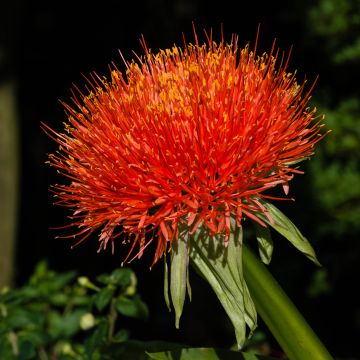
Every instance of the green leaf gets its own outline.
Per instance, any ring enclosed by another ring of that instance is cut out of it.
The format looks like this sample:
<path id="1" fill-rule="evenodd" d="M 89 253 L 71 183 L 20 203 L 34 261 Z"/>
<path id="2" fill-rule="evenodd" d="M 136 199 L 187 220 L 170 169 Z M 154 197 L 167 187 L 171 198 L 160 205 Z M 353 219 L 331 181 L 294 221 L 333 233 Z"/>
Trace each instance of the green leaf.
<path id="1" fill-rule="evenodd" d="M 34 344 L 28 341 L 23 341 L 19 342 L 19 354 L 17 358 L 17 359 L 22 360 L 34 359 L 35 355 L 36 355 L 35 348 Z"/>
<path id="2" fill-rule="evenodd" d="M 121 314 L 125 316 L 143 319 L 146 319 L 148 316 L 148 309 L 145 303 L 141 301 L 139 297 L 136 296 L 132 298 L 129 298 L 124 296 L 120 296 L 116 301 L 115 304 L 117 311 Z"/>
<path id="3" fill-rule="evenodd" d="M 186 293 L 187 283 L 188 275 L 187 277 L 189 260 L 188 241 L 188 232 L 183 232 L 182 236 L 180 235 L 178 240 L 173 242 L 172 249 L 171 258 L 170 281 L 170 292 L 172 301 L 175 311 L 175 324 L 176 328 L 179 328 L 179 323 L 180 319 L 183 309 Z"/>
<path id="4" fill-rule="evenodd" d="M 106 336 L 108 329 L 108 325 L 107 321 L 101 321 L 94 331 L 90 337 L 85 340 L 85 349 L 86 359 L 94 359 L 94 354 L 99 348 L 106 340 Z"/>
<path id="5" fill-rule="evenodd" d="M 69 296 L 63 293 L 54 293 L 56 294 L 51 294 L 51 297 L 50 295 L 49 300 L 52 305 L 59 306 L 66 306 L 66 305 L 69 301 Z"/>
<path id="6" fill-rule="evenodd" d="M 171 309 L 169 294 L 169 279 L 168 266 L 167 262 L 166 253 L 164 255 L 164 296 L 165 302 L 170 313 Z"/>
<path id="7" fill-rule="evenodd" d="M 200 226 L 194 237 L 191 238 L 191 250 L 190 255 L 191 263 L 210 284 L 220 301 L 231 321 L 235 329 L 236 340 L 239 348 L 243 347 L 246 337 L 246 324 L 250 329 L 250 336 L 257 325 L 257 313 L 243 276 L 242 263 L 242 230 L 233 224 L 234 229 L 231 232 L 227 247 L 225 247 L 223 237 L 210 237 L 204 228 Z"/>
<path id="8" fill-rule="evenodd" d="M 68 338 L 74 335 L 80 331 L 80 321 L 81 317 L 85 314 L 86 310 L 75 310 L 64 315 L 56 311 L 51 311 L 48 317 L 49 325 L 49 334 L 55 339 L 64 337 Z"/>
<path id="9" fill-rule="evenodd" d="M 152 352 L 169 351 L 181 349 L 184 345 L 161 341 L 153 341 L 145 342 L 133 340 L 130 340 L 122 343 L 117 343 L 105 344 L 101 348 L 102 360 L 124 359 L 139 360 L 148 360 L 149 358 L 146 352 Z"/>
<path id="10" fill-rule="evenodd" d="M 9 291 L 4 294 L 1 300 L 5 303 L 11 303 L 15 305 L 23 304 L 26 303 L 30 302 L 35 299 L 39 300 L 39 299 L 42 295 L 39 290 L 37 286 L 32 286 L 26 285 L 19 289 Z"/>
<path id="11" fill-rule="evenodd" d="M 332 293 L 333 289 L 328 279 L 328 275 L 327 271 L 323 268 L 318 268 L 314 273 L 310 284 L 308 288 L 307 289 L 307 294 L 311 297 L 316 297 L 322 295 Z"/>
<path id="12" fill-rule="evenodd" d="M 32 331 L 24 331 L 18 332 L 18 337 L 25 341 L 28 341 L 37 347 L 44 346 L 51 342 L 51 338 L 48 333 L 46 329 L 36 329 Z"/>
<path id="13" fill-rule="evenodd" d="M 102 311 L 110 302 L 113 296 L 115 289 L 111 286 L 109 286 L 102 289 L 96 294 L 93 297 L 96 308 L 100 311 Z"/>
<path id="14" fill-rule="evenodd" d="M 304 237 L 296 226 L 278 209 L 273 205 L 265 200 L 261 200 L 261 202 L 268 211 L 274 222 L 271 222 L 264 214 L 257 214 L 258 217 L 269 225 L 277 231 L 293 244 L 294 247 L 296 248 L 317 265 L 322 266 L 317 259 L 315 252 L 308 240 Z"/>
<path id="15" fill-rule="evenodd" d="M 48 264 L 46 260 L 42 260 L 38 262 L 36 266 L 33 274 L 31 277 L 31 279 L 42 278 L 40 277 L 45 277 L 49 272 Z"/>
<path id="16" fill-rule="evenodd" d="M 118 268 L 113 271 L 110 276 L 110 283 L 111 283 L 118 286 L 124 286 L 122 287 L 129 286 L 133 281 L 133 277 L 135 277 L 134 273 L 131 269 L 127 268 Z"/>
<path id="17" fill-rule="evenodd" d="M 125 330 L 126 329 L 121 329 L 112 337 L 112 341 L 117 343 L 121 343 L 127 341 L 129 337 L 129 331 Z"/>
<path id="18" fill-rule="evenodd" d="M 35 289 L 40 295 L 45 297 L 50 295 L 57 291 L 62 291 L 64 287 L 70 283 L 77 275 L 74 271 L 63 273 L 58 274 L 54 272 L 50 271 L 43 273 L 44 269 L 40 266 L 41 271 L 39 273 L 35 273 L 31 278 L 29 284 L 30 285 L 27 290 L 30 291 Z M 31 294 L 31 292 L 28 293 Z"/>
<path id="19" fill-rule="evenodd" d="M 144 360 L 227 360 L 275 360 L 275 358 L 268 357 L 247 353 L 221 349 L 209 348 L 185 348 L 184 345 L 171 343 L 162 341 L 151 341 L 147 342 L 130 340 L 120 344 L 112 344 L 106 345 L 101 348 L 102 360 L 119 359 Z"/>
<path id="20" fill-rule="evenodd" d="M 110 275 L 108 274 L 102 274 L 98 276 L 97 275 L 96 279 L 98 282 L 104 285 L 108 285 L 110 282 Z"/>
<path id="21" fill-rule="evenodd" d="M 105 285 L 107 285 L 112 284 L 112 285 L 125 287 L 130 285 L 133 281 L 134 276 L 136 280 L 136 278 L 134 273 L 131 269 L 127 268 L 118 268 L 113 271 L 110 275 L 106 274 L 102 274 L 97 277 L 96 280 L 101 283 Z"/>
<path id="22" fill-rule="evenodd" d="M 261 259 L 264 263 L 268 265 L 271 261 L 273 250 L 273 242 L 272 240 L 270 231 L 268 227 L 264 227 L 256 223 L 255 224 L 256 236 L 259 248 L 259 254 Z"/>
<path id="23" fill-rule="evenodd" d="M 147 352 L 147 354 L 151 360 L 212 360 L 271 360 L 275 358 L 261 356 L 250 353 L 238 352 L 227 350 L 211 348 L 188 348 L 186 349 L 181 349 L 173 351 L 168 351 L 155 353 L 151 353 Z"/>
<path id="24" fill-rule="evenodd" d="M 44 314 L 40 313 L 34 312 L 27 308 L 22 308 L 18 306 L 12 306 L 8 308 L 8 315 L 4 320 L 9 328 L 13 329 L 28 328 L 35 328 L 42 325 L 44 321 Z"/>
<path id="25" fill-rule="evenodd" d="M 4 336 L 0 336 L 0 359 L 7 359 L 11 360 L 15 358 L 15 357 L 13 354 L 13 352 L 10 343 L 5 335 Z"/>

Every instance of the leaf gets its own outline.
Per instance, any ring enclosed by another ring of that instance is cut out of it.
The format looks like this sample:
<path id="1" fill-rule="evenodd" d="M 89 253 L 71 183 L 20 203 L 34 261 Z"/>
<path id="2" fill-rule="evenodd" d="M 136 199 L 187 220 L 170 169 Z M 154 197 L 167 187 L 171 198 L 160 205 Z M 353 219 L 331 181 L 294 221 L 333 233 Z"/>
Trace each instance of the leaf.
<path id="1" fill-rule="evenodd" d="M 165 302 L 170 313 L 171 309 L 169 294 L 169 279 L 168 266 L 167 262 L 166 253 L 164 255 L 164 296 Z"/>
<path id="2" fill-rule="evenodd" d="M 153 352 L 170 351 L 180 349 L 184 346 L 179 344 L 161 341 L 150 341 L 146 342 L 133 340 L 130 340 L 125 342 L 121 343 L 104 344 L 101 348 L 102 360 L 124 359 L 139 360 L 149 360 L 149 357 L 146 352 Z"/>
<path id="3" fill-rule="evenodd" d="M 54 339 L 63 337 L 67 338 L 71 337 L 77 333 L 80 329 L 80 319 L 84 314 L 86 310 L 76 310 L 65 314 L 61 314 L 56 311 L 51 311 L 48 317 L 49 327 L 48 332 Z"/>
<path id="4" fill-rule="evenodd" d="M 114 293 L 115 289 L 112 287 L 109 286 L 102 289 L 96 294 L 93 297 L 96 308 L 100 311 L 102 311 L 110 302 Z"/>
<path id="5" fill-rule="evenodd" d="M 22 341 L 27 341 L 37 347 L 41 346 L 45 346 L 47 343 L 51 341 L 51 338 L 46 328 L 33 328 L 35 329 L 27 330 L 22 330 L 17 332 L 17 334 Z"/>
<path id="6" fill-rule="evenodd" d="M 8 360 L 16 359 L 15 355 L 13 353 L 13 349 L 8 338 L 9 337 L 5 335 L 7 334 L 1 334 L 0 332 L 0 359 L 10 359 Z"/>
<path id="7" fill-rule="evenodd" d="M 117 311 L 121 314 L 125 316 L 137 318 L 142 319 L 146 319 L 148 316 L 148 309 L 145 303 L 140 300 L 141 299 L 137 297 L 129 298 L 124 296 L 120 296 L 116 301 L 115 304 Z"/>
<path id="8" fill-rule="evenodd" d="M 110 344 L 112 345 L 102 347 L 102 351 L 103 359 L 120 359 L 143 360 L 224 360 L 276 360 L 276 359 L 253 354 L 213 348 L 185 348 L 184 345 L 173 343 L 157 341 L 144 342 L 131 340 L 120 344 Z"/>
<path id="9" fill-rule="evenodd" d="M 268 265 L 270 262 L 272 257 L 273 249 L 273 242 L 272 240 L 270 231 L 268 227 L 265 227 L 255 223 L 256 236 L 259 248 L 259 251 L 260 257 L 263 262 Z"/>
<path id="10" fill-rule="evenodd" d="M 44 277 L 48 274 L 49 270 L 47 261 L 45 260 L 40 260 L 35 267 L 33 275 L 32 274 L 31 279 L 39 278 Z"/>
<path id="11" fill-rule="evenodd" d="M 77 275 L 75 271 L 72 271 L 64 273 L 60 273 L 58 274 L 49 270 L 48 272 L 39 276 L 39 274 L 35 274 L 30 280 L 29 284 L 30 289 L 35 289 L 39 292 L 40 296 L 47 296 L 57 291 L 62 291 L 65 286 L 69 284 L 73 280 L 74 280 Z"/>
<path id="12" fill-rule="evenodd" d="M 35 347 L 31 342 L 27 341 L 23 341 L 19 342 L 19 354 L 17 358 L 17 359 L 22 360 L 34 359 L 36 355 L 35 348 Z"/>
<path id="13" fill-rule="evenodd" d="M 181 349 L 173 351 L 168 351 L 155 353 L 151 353 L 147 352 L 147 354 L 151 360 L 212 360 L 271 360 L 275 358 L 261 356 L 250 353 L 238 352 L 227 350 L 212 348 L 188 348 L 186 349 Z"/>
<path id="14" fill-rule="evenodd" d="M 148 353 L 149 359 L 156 360 L 194 360 L 192 359 L 201 360 L 220 360 L 216 353 L 214 349 L 208 348 L 194 348 L 192 349 L 183 349 L 175 351 L 170 351 L 155 353 Z M 225 356 L 223 359 L 226 360 Z M 236 359 L 238 359 L 237 355 Z"/>
<path id="15" fill-rule="evenodd" d="M 55 294 L 51 294 L 49 298 L 49 301 L 52 305 L 65 307 L 66 305 L 69 301 L 69 296 L 64 294 L 65 293 L 53 293 Z"/>
<path id="16" fill-rule="evenodd" d="M 134 281 L 133 278 L 137 279 L 136 278 L 134 273 L 131 269 L 127 268 L 118 268 L 113 271 L 110 276 L 110 283 L 119 286 L 128 286 Z"/>
<path id="17" fill-rule="evenodd" d="M 179 328 L 179 323 L 182 312 L 186 294 L 187 275 L 188 269 L 189 258 L 187 233 L 183 236 L 179 236 L 179 239 L 173 243 L 172 248 L 171 260 L 170 279 L 170 292 L 172 301 L 175 311 L 175 324 L 176 328 Z"/>
<path id="18" fill-rule="evenodd" d="M 315 252 L 311 245 L 308 241 L 301 233 L 297 227 L 278 209 L 273 205 L 265 200 L 261 200 L 261 202 L 265 207 L 267 209 L 273 220 L 273 224 L 264 214 L 257 214 L 258 217 L 272 227 L 292 243 L 295 248 L 296 248 L 317 265 L 322 266 L 317 259 Z"/>
<path id="19" fill-rule="evenodd" d="M 136 277 L 134 273 L 131 269 L 127 268 L 116 268 L 110 275 L 106 274 L 102 274 L 98 276 L 97 276 L 96 280 L 102 284 L 107 285 L 112 284 L 110 285 L 126 287 L 130 285 L 135 282 L 135 286 L 136 284 Z"/>
<path id="20" fill-rule="evenodd" d="M 85 349 L 86 359 L 94 359 L 93 355 L 105 341 L 106 340 L 106 336 L 108 329 L 108 325 L 107 321 L 101 321 L 94 331 L 90 337 L 85 340 Z"/>
<path id="21" fill-rule="evenodd" d="M 100 275 L 96 277 L 96 280 L 100 283 L 104 285 L 108 285 L 110 282 L 110 275 L 108 274 L 100 274 Z"/>
<path id="22" fill-rule="evenodd" d="M 129 332 L 127 330 L 123 329 L 121 329 L 112 337 L 112 341 L 117 343 L 121 343 L 127 341 L 129 337 Z"/>
<path id="23" fill-rule="evenodd" d="M 311 297 L 318 297 L 318 296 L 331 293 L 333 289 L 328 279 L 328 274 L 326 270 L 322 268 L 318 268 L 313 274 L 313 276 L 310 284 L 308 288 L 307 289 L 307 294 Z"/>
<path id="24" fill-rule="evenodd" d="M 44 320 L 44 314 L 40 313 L 34 312 L 25 307 L 24 308 L 17 306 L 12 306 L 8 308 L 8 315 L 4 319 L 4 321 L 10 329 L 15 329 L 32 328 L 39 327 L 43 324 Z"/>
<path id="25" fill-rule="evenodd" d="M 54 291 L 62 291 L 64 287 L 76 278 L 77 274 L 75 271 L 71 271 L 61 274 L 62 273 L 58 274 L 51 279 L 49 279 L 47 286 L 43 286 L 47 289 L 45 290 L 51 289 L 52 293 Z"/>
<path id="26" fill-rule="evenodd" d="M 257 325 L 257 313 L 243 276 L 242 263 L 242 230 L 233 223 L 234 229 L 231 233 L 228 244 L 226 248 L 221 237 L 217 238 L 208 236 L 207 232 L 200 227 L 191 241 L 191 246 L 192 250 L 190 254 L 191 263 L 209 283 L 215 292 L 231 321 L 235 329 L 236 340 L 239 348 L 243 347 L 246 337 L 246 324 L 250 329 L 250 336 Z"/>

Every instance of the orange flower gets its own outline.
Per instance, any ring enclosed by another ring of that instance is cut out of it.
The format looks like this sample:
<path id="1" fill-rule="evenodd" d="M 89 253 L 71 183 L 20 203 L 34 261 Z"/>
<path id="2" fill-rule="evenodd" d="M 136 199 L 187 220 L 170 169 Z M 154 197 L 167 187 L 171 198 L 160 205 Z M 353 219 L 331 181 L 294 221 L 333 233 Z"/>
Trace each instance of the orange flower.
<path id="1" fill-rule="evenodd" d="M 111 72 L 111 82 L 92 74 L 87 96 L 81 93 L 73 99 L 75 106 L 65 105 L 69 120 L 64 133 L 58 133 L 46 127 L 60 145 L 60 150 L 50 157 L 50 162 L 71 180 L 69 185 L 54 185 L 59 204 L 73 209 L 72 224 L 80 228 L 77 234 L 83 240 L 96 229 L 100 231 L 100 250 L 121 233 L 127 233 L 132 249 L 139 244 L 139 258 L 147 245 L 157 237 L 157 246 L 154 262 L 158 260 L 170 244 L 177 239 L 179 223 L 189 227 L 189 231 L 194 232 L 201 223 L 212 234 L 223 234 L 225 243 L 230 233 L 230 218 L 234 217 L 240 227 L 243 217 L 247 217 L 265 226 L 257 214 L 269 216 L 259 200 L 270 197 L 263 192 L 281 183 L 287 195 L 288 183 L 295 173 L 301 173 L 294 164 L 312 155 L 314 145 L 320 138 L 321 121 L 314 118 L 315 111 L 306 107 L 311 89 L 305 94 L 303 85 L 298 85 L 293 74 L 287 72 L 287 62 L 283 57 L 277 65 L 278 52 L 259 56 L 247 46 L 243 49 L 238 48 L 235 35 L 229 45 L 221 41 L 218 45 L 209 38 L 207 43 L 200 45 L 195 35 L 195 45 L 185 44 L 184 50 L 176 46 L 154 54 L 143 44 L 145 56 L 127 64 L 126 77 L 115 68 Z"/>

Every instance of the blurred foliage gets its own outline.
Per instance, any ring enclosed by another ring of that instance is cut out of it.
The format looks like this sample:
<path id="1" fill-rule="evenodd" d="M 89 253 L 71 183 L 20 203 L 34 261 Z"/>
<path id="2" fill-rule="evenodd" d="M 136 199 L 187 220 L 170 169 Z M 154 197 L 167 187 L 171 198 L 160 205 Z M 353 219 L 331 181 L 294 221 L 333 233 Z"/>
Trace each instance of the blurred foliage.
<path id="1" fill-rule="evenodd" d="M 322 99 L 318 99 L 319 107 L 326 116 L 326 127 L 332 131 L 325 140 L 319 144 L 317 154 L 310 163 L 312 179 L 312 191 L 317 209 L 320 214 L 324 214 L 320 220 L 318 237 L 332 236 L 345 238 L 359 233 L 360 229 L 360 100 L 358 94 L 358 88 L 350 83 L 342 92 L 340 88 L 336 88 L 336 93 L 332 95 L 333 89 L 322 89 L 327 95 Z M 317 5 L 309 9 L 309 32 L 315 38 L 323 40 L 325 55 L 324 61 L 329 58 L 334 64 L 330 66 L 330 73 L 334 74 L 333 82 L 328 84 L 333 88 L 336 86 L 337 76 L 356 82 L 357 73 L 353 74 L 353 67 L 346 67 L 350 61 L 357 69 L 360 65 L 360 0 L 319 0 Z M 341 69 L 341 75 L 339 71 L 339 65 Z"/>
<path id="2" fill-rule="evenodd" d="M 0 294 L 0 359 L 15 360 L 39 359 L 44 360 L 99 360 L 124 359 L 135 360 L 158 359 L 169 359 L 185 360 L 189 359 L 214 360 L 228 360 L 235 359 L 254 360 L 261 359 L 266 360 L 271 358 L 256 354 L 256 347 L 250 348 L 253 342 L 248 344 L 248 349 L 252 352 L 244 353 L 224 349 L 206 348 L 187 348 L 180 344 L 160 341 L 141 341 L 129 340 L 129 331 L 121 326 L 124 319 L 119 316 L 141 319 L 148 318 L 148 308 L 136 293 L 136 277 L 133 271 L 127 268 L 116 269 L 109 275 L 104 274 L 97 277 L 95 284 L 86 277 L 78 277 L 75 272 L 57 273 L 48 269 L 46 262 L 40 262 L 36 268 L 28 283 L 19 289 L 11 290 L 5 287 Z"/>
<path id="3" fill-rule="evenodd" d="M 360 100 L 358 86 L 360 75 L 358 70 L 360 66 L 360 0 L 319 0 L 309 6 L 307 21 L 307 44 L 320 63 L 321 78 L 315 94 L 315 103 L 325 115 L 326 130 L 332 131 L 317 147 L 316 154 L 309 163 L 310 182 L 304 200 L 308 205 L 309 218 L 316 218 L 316 226 L 311 226 L 310 237 L 314 239 L 319 250 L 319 256 L 326 268 L 314 270 L 311 281 L 307 286 L 307 295 L 321 308 L 322 316 L 328 316 L 332 311 L 332 322 L 338 328 L 347 330 L 323 330 L 336 353 L 349 356 L 359 352 L 354 340 L 360 336 L 360 321 L 357 300 L 349 293 L 353 283 L 357 282 L 360 274 L 358 268 L 360 246 L 358 239 L 360 232 Z M 346 308 L 347 315 L 345 319 L 341 314 L 340 308 Z M 315 312 L 311 315 L 317 317 Z"/>
<path id="4" fill-rule="evenodd" d="M 45 262 L 41 262 L 36 268 L 28 283 L 19 289 L 12 290 L 4 288 L 0 296 L 0 359 L 38 359 L 42 360 L 51 359 L 102 359 L 102 347 L 126 341 L 129 335 L 128 331 L 121 327 L 121 316 L 141 319 L 145 319 L 149 316 L 147 307 L 136 293 L 136 278 L 134 273 L 128 268 L 115 269 L 110 275 L 99 275 L 95 284 L 85 277 L 77 277 L 76 272 L 56 273 L 48 269 Z"/>
<path id="5" fill-rule="evenodd" d="M 249 352 L 242 352 L 223 349 L 211 348 L 189 348 L 173 343 L 158 341 L 152 341 L 144 342 L 131 340 L 120 344 L 114 344 L 104 349 L 102 355 L 104 360 L 118 359 L 131 360 L 276 360 L 276 358 L 257 354 Z"/>
<path id="6" fill-rule="evenodd" d="M 313 276 L 312 282 L 308 288 L 307 293 L 309 297 L 316 297 L 321 295 L 330 293 L 332 290 L 332 288 L 330 284 L 328 279 L 328 275 L 327 271 L 323 268 L 321 268 L 316 270 Z"/>
<path id="7" fill-rule="evenodd" d="M 321 208 L 320 213 L 326 214 L 319 227 L 320 237 L 332 235 L 332 236 L 341 237 L 347 234 L 354 234 L 359 233 L 360 229 L 360 101 L 355 98 L 343 99 L 334 109 L 324 110 L 326 114 L 326 122 L 327 126 L 332 132 L 319 148 L 316 157 L 311 161 L 310 166 L 312 173 L 312 182 L 313 192 L 316 197 L 317 206 Z"/>
<path id="8" fill-rule="evenodd" d="M 360 59 L 360 39 L 359 35 L 360 25 L 360 1 L 356 0 L 319 0 L 317 6 L 311 7 L 309 14 L 309 24 L 311 31 L 325 40 L 324 44 L 327 48 L 331 59 L 334 63 L 342 63 L 348 61 L 355 61 Z"/>

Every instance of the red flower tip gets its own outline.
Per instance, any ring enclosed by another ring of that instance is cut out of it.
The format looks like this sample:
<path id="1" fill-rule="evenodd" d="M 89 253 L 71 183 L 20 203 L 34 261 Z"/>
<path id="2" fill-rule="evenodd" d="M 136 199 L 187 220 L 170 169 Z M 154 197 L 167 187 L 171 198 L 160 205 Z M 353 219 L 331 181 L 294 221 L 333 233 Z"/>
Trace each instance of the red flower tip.
<path id="1" fill-rule="evenodd" d="M 239 225 L 247 217 L 265 226 L 256 214 L 266 212 L 259 199 L 268 197 L 263 192 L 281 183 L 287 195 L 293 174 L 302 173 L 293 165 L 313 154 L 314 144 L 324 136 L 319 133 L 323 120 L 314 117 L 315 110 L 307 108 L 310 91 L 304 93 L 304 85 L 298 85 L 293 74 L 287 72 L 287 61 L 282 58 L 278 62 L 278 52 L 258 56 L 247 47 L 239 49 L 235 35 L 230 43 L 214 43 L 210 37 L 206 44 L 188 44 L 182 49 L 176 46 L 153 54 L 144 44 L 145 56 L 127 64 L 126 77 L 115 68 L 111 70 L 111 81 L 92 74 L 86 96 L 80 92 L 73 100 L 75 107 L 64 104 L 70 121 L 65 126 L 65 133 L 57 133 L 45 125 L 46 130 L 60 145 L 60 151 L 50 156 L 50 162 L 71 180 L 69 185 L 54 185 L 59 204 L 73 209 L 72 224 L 79 227 L 77 234 L 83 240 L 95 230 L 100 229 L 100 250 L 122 233 L 126 233 L 133 249 L 137 244 L 140 249 L 136 256 L 141 256 L 146 246 L 157 237 L 157 246 L 154 262 L 160 258 L 169 244 L 176 240 L 179 223 L 184 224 L 193 233 L 202 223 L 211 234 L 223 234 L 225 243 L 230 233 L 230 218 L 234 217 Z"/>

